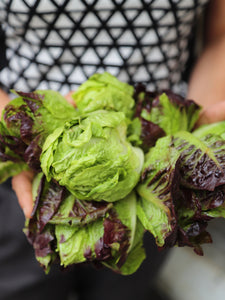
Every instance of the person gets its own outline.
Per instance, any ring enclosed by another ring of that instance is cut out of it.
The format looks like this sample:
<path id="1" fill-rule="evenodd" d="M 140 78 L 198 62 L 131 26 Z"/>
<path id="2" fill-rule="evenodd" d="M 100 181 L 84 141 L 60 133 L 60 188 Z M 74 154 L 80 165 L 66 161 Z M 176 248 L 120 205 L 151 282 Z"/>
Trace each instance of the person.
<path id="1" fill-rule="evenodd" d="M 49 1 L 7 0 L 0 3 L 1 42 L 0 59 L 1 64 L 0 81 L 2 89 L 0 93 L 0 110 L 9 102 L 9 90 L 13 88 L 25 91 L 50 88 L 66 94 L 71 90 L 75 90 L 87 77 L 96 72 L 108 71 L 120 79 L 132 84 L 140 82 L 148 84 L 151 89 L 172 88 L 178 90 L 182 87 L 182 74 L 187 65 L 190 49 L 189 44 L 198 18 L 207 6 L 206 37 L 204 49 L 191 74 L 187 95 L 204 107 L 198 124 L 213 122 L 224 119 L 224 75 L 223 71 L 225 63 L 223 55 L 225 44 L 224 36 L 225 30 L 225 8 L 222 0 L 206 1 L 207 0 L 189 1 L 162 0 L 154 1 L 142 0 L 138 1 L 96 0 L 91 1 L 55 0 Z M 56 269 L 49 276 L 45 276 L 35 262 L 32 253 L 22 234 L 24 218 L 18 208 L 15 195 L 7 182 L 1 186 L 0 211 L 1 230 L 0 235 L 0 299 L 48 299 L 67 299 L 74 286 L 79 299 L 128 299 L 150 299 L 149 283 L 156 275 L 165 255 L 158 252 L 149 234 L 147 243 L 150 247 L 147 259 L 138 272 L 130 277 L 122 277 L 107 270 L 98 271 L 78 267 L 64 274 Z M 23 172 L 12 179 L 12 185 L 25 216 L 30 217 L 32 206 L 31 187 L 33 176 L 31 172 Z"/>

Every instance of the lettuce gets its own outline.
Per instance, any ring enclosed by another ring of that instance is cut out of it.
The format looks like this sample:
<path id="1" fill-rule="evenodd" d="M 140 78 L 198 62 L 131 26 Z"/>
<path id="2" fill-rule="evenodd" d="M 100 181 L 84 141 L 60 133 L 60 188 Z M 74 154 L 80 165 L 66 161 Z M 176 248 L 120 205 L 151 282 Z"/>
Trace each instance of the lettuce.
<path id="1" fill-rule="evenodd" d="M 131 193 L 126 197 L 112 204 L 103 201 L 99 202 L 91 201 L 87 202 L 78 200 L 64 188 L 58 185 L 54 180 L 49 182 L 46 179 L 44 175 L 40 173 L 35 179 L 33 187 L 33 195 L 35 199 L 33 214 L 32 219 L 28 220 L 24 231 L 28 239 L 33 246 L 37 259 L 47 273 L 56 259 L 59 259 L 61 264 L 65 267 L 75 263 L 89 262 L 102 264 L 121 274 L 129 274 L 134 272 L 141 264 L 145 256 L 142 244 L 144 230 L 139 221 L 137 226 L 136 203 L 136 198 L 135 193 Z M 139 253 L 140 254 L 131 265 L 126 260 L 130 254 L 132 258 Z"/>
<path id="2" fill-rule="evenodd" d="M 151 92 L 146 90 L 145 86 L 141 85 L 137 85 L 134 95 L 136 103 L 136 107 L 134 116 L 135 118 L 130 125 L 130 135 L 129 139 L 136 145 L 141 146 L 148 153 L 149 148 L 155 145 L 156 141 L 160 138 L 166 135 L 172 135 L 180 131 L 192 131 L 196 122 L 198 119 L 201 108 L 194 101 L 185 99 L 182 97 L 168 90 L 164 92 Z M 134 125 L 132 123 L 135 122 L 135 127 L 137 127 L 138 120 L 140 124 L 141 130 L 139 130 L 139 134 L 133 130 Z"/>
<path id="3" fill-rule="evenodd" d="M 74 195 L 79 199 L 84 200 L 91 200 L 112 202 L 123 198 L 131 192 L 139 180 L 141 170 L 143 161 L 143 153 L 141 149 L 132 147 L 130 143 L 126 140 L 126 124 L 124 112 L 97 111 L 74 119 L 66 123 L 64 127 L 57 128 L 53 133 L 48 136 L 43 146 L 41 157 L 41 167 L 48 180 L 52 178 L 58 181 L 60 185 L 64 186 Z"/>
<path id="4" fill-rule="evenodd" d="M 16 92 L 15 93 L 18 97 L 12 100 L 5 108 L 2 113 L 2 118 L 0 124 L 0 161 L 1 159 L 0 173 L 5 174 L 8 169 L 8 161 L 13 161 L 16 165 L 13 171 L 8 173 L 8 177 L 20 172 L 22 169 L 26 169 L 26 165 L 27 165 L 34 170 L 40 171 L 40 162 L 39 158 L 45 138 L 58 127 L 63 125 L 67 120 L 72 118 L 77 115 L 77 113 L 60 93 L 49 90 L 44 90 L 42 91 L 36 91 L 32 93 Z M 1 182 L 6 179 L 6 175 L 2 176 Z"/>
<path id="5" fill-rule="evenodd" d="M 224 197 L 225 193 L 225 176 L 224 159 L 225 155 L 224 122 L 221 123 L 205 126 L 196 130 L 192 133 L 185 131 L 180 131 L 174 134 L 159 139 L 154 147 L 146 154 L 140 182 L 137 187 L 137 191 L 139 195 L 137 206 L 137 213 L 139 218 L 145 229 L 149 230 L 155 236 L 158 247 L 170 247 L 176 245 L 193 247 L 195 252 L 200 255 L 204 254 L 200 244 L 212 242 L 211 236 L 206 230 L 209 221 L 215 217 L 224 217 L 225 213 Z"/>
<path id="6" fill-rule="evenodd" d="M 181 172 L 182 184 L 186 187 L 197 189 L 213 191 L 216 187 L 222 184 L 225 184 L 225 162 L 224 158 L 225 148 L 225 141 L 224 141 L 218 137 L 215 141 L 215 138 L 211 139 L 209 135 L 205 136 L 204 142 L 198 138 L 191 134 L 187 132 L 180 132 L 174 135 L 173 142 L 175 147 L 181 154 L 181 166 L 182 164 Z"/>
<path id="7" fill-rule="evenodd" d="M 133 87 L 119 81 L 108 73 L 94 75 L 81 85 L 73 95 L 77 107 L 73 109 L 59 93 L 51 91 L 36 91 L 32 93 L 15 92 L 18 97 L 10 102 L 4 110 L 0 124 L 0 182 L 30 167 L 37 175 L 33 184 L 33 193 L 34 205 L 31 219 L 27 220 L 24 231 L 28 240 L 33 246 L 37 259 L 47 273 L 54 262 L 58 262 L 64 267 L 79 263 L 88 262 L 98 265 L 102 265 L 116 272 L 126 275 L 134 273 L 145 258 L 145 252 L 143 246 L 143 235 L 146 230 L 153 235 L 159 248 L 166 248 L 176 246 L 190 246 L 199 255 L 203 255 L 202 244 L 213 242 L 207 230 L 208 223 L 212 218 L 225 217 L 225 122 L 203 126 L 193 130 L 201 109 L 195 102 L 183 98 L 169 91 L 159 92 L 148 92 L 144 86 Z"/>
<path id="8" fill-rule="evenodd" d="M 137 214 L 145 229 L 150 231 L 156 239 L 158 246 L 163 246 L 167 237 L 172 233 L 177 224 L 177 220 L 175 210 L 175 199 L 177 190 L 176 187 L 179 177 L 178 167 L 179 157 L 179 152 L 175 149 L 171 147 L 172 138 L 168 136 L 158 140 L 155 147 L 151 149 L 145 157 L 141 181 L 137 188 L 137 191 L 140 197 L 138 201 L 138 207 Z"/>
<path id="9" fill-rule="evenodd" d="M 100 74 L 97 73 L 90 77 L 86 82 L 81 85 L 78 89 L 72 96 L 76 104 L 78 110 L 80 114 L 92 112 L 98 110 L 107 110 L 112 111 L 123 112 L 128 118 L 132 117 L 134 110 L 134 102 L 133 95 L 134 89 L 132 86 L 122 82 L 110 74 L 106 72 Z"/>

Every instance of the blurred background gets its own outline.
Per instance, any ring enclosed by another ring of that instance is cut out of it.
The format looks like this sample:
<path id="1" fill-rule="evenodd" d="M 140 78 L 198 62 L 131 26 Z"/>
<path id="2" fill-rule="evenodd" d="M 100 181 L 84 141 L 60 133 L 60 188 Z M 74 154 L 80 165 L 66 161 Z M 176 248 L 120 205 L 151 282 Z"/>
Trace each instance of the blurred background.
<path id="1" fill-rule="evenodd" d="M 181 248 L 175 248 L 171 250 L 167 259 L 157 278 L 156 282 L 157 290 L 160 291 L 162 300 L 188 300 L 192 299 L 205 300 L 209 300 L 213 299 L 220 300 L 225 300 L 225 261 L 224 257 L 225 249 L 225 219 L 219 219 L 215 220 L 212 220 L 208 228 L 213 240 L 213 244 L 203 245 L 204 256 L 197 256 L 192 249 L 187 247 Z"/>

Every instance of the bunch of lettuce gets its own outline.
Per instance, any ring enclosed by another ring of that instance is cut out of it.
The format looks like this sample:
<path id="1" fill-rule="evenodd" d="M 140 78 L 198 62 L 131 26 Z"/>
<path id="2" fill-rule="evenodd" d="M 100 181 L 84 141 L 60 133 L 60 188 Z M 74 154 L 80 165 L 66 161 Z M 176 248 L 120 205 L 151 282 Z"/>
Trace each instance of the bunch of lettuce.
<path id="1" fill-rule="evenodd" d="M 65 267 L 75 263 L 90 262 L 103 265 L 122 274 L 133 274 L 145 258 L 144 250 L 142 245 L 144 231 L 148 231 L 154 236 L 159 247 L 188 246 L 193 247 L 198 254 L 202 254 L 201 243 L 211 242 L 211 238 L 206 229 L 209 220 L 215 217 L 224 217 L 225 158 L 224 122 L 203 127 L 193 131 L 201 108 L 191 100 L 187 100 L 169 91 L 149 93 L 144 86 L 133 87 L 120 81 L 108 73 L 94 75 L 81 85 L 73 95 L 76 107 L 72 108 L 60 94 L 50 91 L 38 91 L 27 94 L 18 92 L 19 97 L 14 100 L 6 107 L 2 117 L 0 132 L 0 180 L 2 181 L 26 168 L 32 168 L 37 174 L 33 186 L 34 207 L 31 219 L 27 220 L 25 230 L 28 239 L 34 248 L 37 259 L 47 272 L 56 261 Z"/>
<path id="2" fill-rule="evenodd" d="M 65 188 L 67 196 L 62 200 L 58 199 L 50 202 L 42 196 L 40 210 L 35 211 L 34 215 L 36 219 L 33 227 L 34 218 L 29 224 L 27 233 L 34 247 L 38 244 L 36 253 L 36 257 L 47 270 L 55 258 L 59 256 L 61 264 L 65 266 L 86 261 L 98 262 L 124 274 L 134 273 L 144 258 L 144 253 L 142 247 L 143 227 L 139 222 L 137 226 L 136 197 L 132 192 L 139 180 L 144 158 L 143 151 L 132 146 L 126 139 L 126 119 L 123 112 L 117 112 L 101 110 L 74 118 L 58 128 L 46 138 L 40 158 L 42 170 L 48 183 L 56 182 L 61 189 Z M 48 192 L 53 189 L 48 185 L 42 189 Z M 129 256 L 135 257 L 137 252 L 136 260 L 129 262 Z M 38 242 L 41 238 L 45 245 L 41 244 L 41 253 Z M 50 232 L 53 240 L 49 241 Z M 42 215 L 43 206 L 44 210 Z"/>
<path id="3" fill-rule="evenodd" d="M 134 92 L 132 87 L 122 83 L 109 74 L 97 75 L 103 80 L 114 82 L 112 87 L 108 82 L 104 89 L 104 95 L 115 100 L 115 107 L 97 107 L 102 109 L 86 113 L 79 106 L 79 100 L 76 108 L 71 107 L 60 94 L 50 91 L 37 91 L 29 93 L 16 92 L 19 97 L 11 101 L 6 107 L 2 115 L 0 135 L 1 139 L 1 150 L 2 166 L 0 174 L 3 175 L 6 163 L 10 163 L 9 170 L 6 175 L 1 177 L 2 181 L 22 170 L 14 167 L 20 163 L 25 168 L 31 168 L 37 175 L 33 187 L 34 208 L 31 219 L 26 221 L 25 232 L 29 241 L 33 245 L 37 259 L 47 272 L 55 261 L 66 267 L 71 264 L 87 261 L 97 264 L 103 264 L 117 272 L 128 274 L 135 272 L 145 257 L 143 246 L 142 248 L 144 229 L 137 217 L 136 210 L 136 195 L 133 191 L 139 180 L 144 158 L 143 150 L 133 146 L 127 139 L 127 128 L 129 121 L 128 115 L 133 113 L 134 100 L 130 95 Z M 126 92 L 125 86 L 129 86 L 129 96 Z M 118 99 L 124 99 L 124 103 L 118 104 Z"/>

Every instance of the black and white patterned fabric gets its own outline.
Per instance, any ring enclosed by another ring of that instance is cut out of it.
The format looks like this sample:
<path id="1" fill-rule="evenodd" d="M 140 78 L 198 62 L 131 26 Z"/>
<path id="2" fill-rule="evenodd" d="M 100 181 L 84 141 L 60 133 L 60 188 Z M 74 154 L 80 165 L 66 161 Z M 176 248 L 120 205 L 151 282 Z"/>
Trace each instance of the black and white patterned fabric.
<path id="1" fill-rule="evenodd" d="M 5 37 L 7 64 L 0 72 L 0 82 L 7 90 L 12 88 L 27 91 L 38 89 L 48 89 L 59 90 L 63 93 L 73 90 L 95 72 L 108 71 L 120 79 L 132 84 L 140 82 L 148 83 L 149 87 L 156 89 L 171 88 L 181 81 L 181 77 L 189 55 L 188 45 L 192 34 L 194 25 L 199 15 L 205 7 L 207 0 L 50 0 L 0 0 L 0 21 Z"/>

